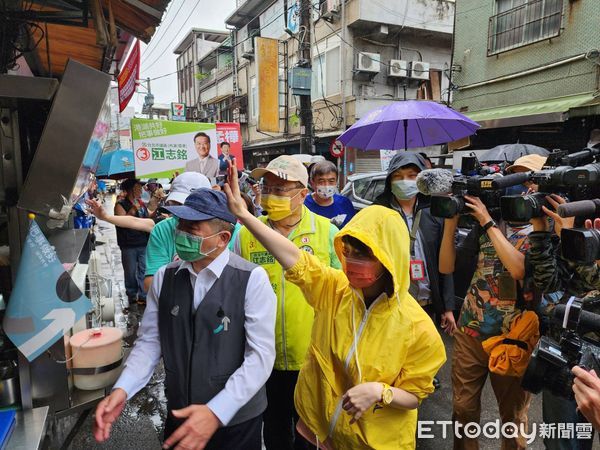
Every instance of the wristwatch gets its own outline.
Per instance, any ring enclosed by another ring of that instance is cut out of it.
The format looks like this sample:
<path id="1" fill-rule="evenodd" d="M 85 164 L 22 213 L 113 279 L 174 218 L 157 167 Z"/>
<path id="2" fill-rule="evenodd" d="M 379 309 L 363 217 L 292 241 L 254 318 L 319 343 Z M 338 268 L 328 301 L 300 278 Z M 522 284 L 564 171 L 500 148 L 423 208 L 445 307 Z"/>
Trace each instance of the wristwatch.
<path id="1" fill-rule="evenodd" d="M 484 232 L 487 232 L 490 228 L 494 227 L 498 227 L 497 226 L 496 222 L 492 219 L 489 221 L 482 227 Z"/>
<path id="2" fill-rule="evenodd" d="M 383 387 L 381 402 L 384 406 L 386 406 L 390 405 L 393 400 L 393 396 L 394 396 L 392 388 L 387 384 L 385 383 L 380 383 L 384 386 Z"/>

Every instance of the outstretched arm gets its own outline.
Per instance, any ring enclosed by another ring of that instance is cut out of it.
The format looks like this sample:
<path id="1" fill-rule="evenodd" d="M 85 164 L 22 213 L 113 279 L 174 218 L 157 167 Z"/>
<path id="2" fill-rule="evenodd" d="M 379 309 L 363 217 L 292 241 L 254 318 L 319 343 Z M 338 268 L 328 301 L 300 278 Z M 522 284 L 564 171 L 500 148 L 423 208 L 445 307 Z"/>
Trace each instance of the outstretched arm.
<path id="1" fill-rule="evenodd" d="M 228 172 L 228 177 L 229 183 L 225 184 L 224 189 L 228 199 L 228 206 L 230 210 L 278 261 L 285 270 L 289 269 L 295 265 L 300 256 L 300 251 L 295 244 L 263 223 L 249 212 L 245 203 L 240 194 L 237 171 L 230 161 Z"/>
<path id="2" fill-rule="evenodd" d="M 94 216 L 101 220 L 108 222 L 116 226 L 150 233 L 154 227 L 155 223 L 154 220 L 146 218 L 140 218 L 129 215 L 110 215 L 97 200 L 90 199 L 85 202 L 91 209 Z"/>

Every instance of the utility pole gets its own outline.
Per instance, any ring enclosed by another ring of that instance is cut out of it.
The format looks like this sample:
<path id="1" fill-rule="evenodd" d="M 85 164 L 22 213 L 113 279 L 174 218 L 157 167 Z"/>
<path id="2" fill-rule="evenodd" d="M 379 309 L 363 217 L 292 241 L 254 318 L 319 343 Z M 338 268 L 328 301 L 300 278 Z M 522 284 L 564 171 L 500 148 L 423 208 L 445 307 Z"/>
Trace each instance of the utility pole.
<path id="1" fill-rule="evenodd" d="M 311 32 L 312 0 L 300 0 L 300 20 L 299 35 L 300 37 L 298 53 L 299 52 L 298 62 L 299 60 L 299 66 L 312 69 L 311 44 Z M 312 104 L 311 95 L 302 95 L 300 98 L 300 153 L 314 153 L 314 146 Z"/>
<path id="2" fill-rule="evenodd" d="M 153 102 L 154 98 L 151 92 L 150 79 L 148 76 L 146 79 L 147 96 L 146 94 L 146 104 L 148 105 L 148 109 L 149 119 L 153 119 Z"/>

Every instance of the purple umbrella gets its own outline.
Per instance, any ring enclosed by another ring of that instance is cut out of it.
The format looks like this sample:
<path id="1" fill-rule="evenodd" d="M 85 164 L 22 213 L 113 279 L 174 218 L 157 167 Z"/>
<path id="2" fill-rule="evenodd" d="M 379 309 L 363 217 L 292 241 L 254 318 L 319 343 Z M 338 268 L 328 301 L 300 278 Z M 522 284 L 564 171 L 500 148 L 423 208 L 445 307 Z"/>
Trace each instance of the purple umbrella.
<path id="1" fill-rule="evenodd" d="M 444 105 L 432 101 L 416 100 L 406 100 L 392 103 L 369 112 L 361 119 L 342 134 L 339 139 L 344 145 L 364 150 L 386 149 L 391 150 L 415 148 L 451 142 L 474 134 L 480 125 L 463 115 Z"/>

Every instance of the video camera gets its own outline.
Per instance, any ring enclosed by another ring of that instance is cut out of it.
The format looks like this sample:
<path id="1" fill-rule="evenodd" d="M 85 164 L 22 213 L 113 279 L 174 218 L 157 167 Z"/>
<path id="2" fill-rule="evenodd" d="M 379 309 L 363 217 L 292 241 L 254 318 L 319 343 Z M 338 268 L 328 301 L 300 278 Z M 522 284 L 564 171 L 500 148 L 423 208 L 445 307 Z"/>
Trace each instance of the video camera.
<path id="1" fill-rule="evenodd" d="M 466 206 L 464 196 L 469 195 L 479 197 L 489 210 L 496 209 L 500 206 L 500 200 L 505 188 L 523 183 L 529 178 L 527 174 L 516 174 L 505 176 L 501 174 L 507 164 L 487 166 L 482 166 L 475 155 L 463 156 L 461 167 L 461 174 L 454 177 L 450 189 L 450 194 L 432 194 L 431 199 L 431 214 L 436 217 L 451 218 L 458 214 L 468 214 L 471 210 Z"/>
<path id="2" fill-rule="evenodd" d="M 600 343 L 582 335 L 591 332 L 600 331 L 600 315 L 583 309 L 583 303 L 579 300 L 571 300 L 565 305 L 557 305 L 554 310 L 553 321 L 562 325 L 563 330 L 558 341 L 543 335 L 532 353 L 530 361 L 523 378 L 521 385 L 525 390 L 537 394 L 544 388 L 556 395 L 568 399 L 573 399 L 572 387 L 574 378 L 571 371 L 574 366 L 579 366 L 589 370 L 594 369 L 598 374 L 600 369 Z M 586 300 L 585 305 L 594 305 L 600 303 L 600 296 L 596 299 Z"/>
<path id="3" fill-rule="evenodd" d="M 561 233 L 562 249 L 562 256 L 567 259 L 577 263 L 586 265 L 591 264 L 596 260 L 600 259 L 600 231 L 595 229 L 576 228 L 574 229 L 563 229 Z M 562 204 L 558 206 L 557 213 L 562 217 L 576 217 L 595 218 L 600 217 L 600 199 L 591 199 Z"/>
<path id="4" fill-rule="evenodd" d="M 549 207 L 545 197 L 551 193 L 559 194 L 573 200 L 588 198 L 594 194 L 594 189 L 600 182 L 600 163 L 593 163 L 600 155 L 600 149 L 594 148 L 587 148 L 582 151 L 570 154 L 561 150 L 555 150 L 549 156 L 543 169 L 539 171 L 531 172 L 528 181 L 538 185 L 538 192 L 525 195 L 504 196 L 500 202 L 501 215 L 504 220 L 511 222 L 528 222 L 531 218 L 544 217 L 543 206 Z"/>

